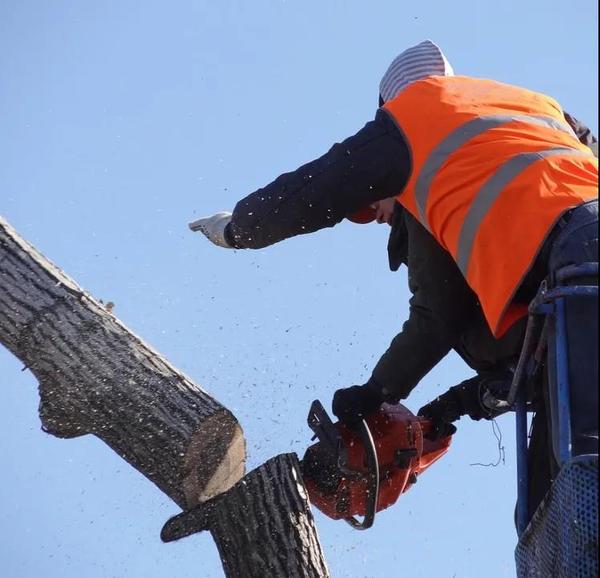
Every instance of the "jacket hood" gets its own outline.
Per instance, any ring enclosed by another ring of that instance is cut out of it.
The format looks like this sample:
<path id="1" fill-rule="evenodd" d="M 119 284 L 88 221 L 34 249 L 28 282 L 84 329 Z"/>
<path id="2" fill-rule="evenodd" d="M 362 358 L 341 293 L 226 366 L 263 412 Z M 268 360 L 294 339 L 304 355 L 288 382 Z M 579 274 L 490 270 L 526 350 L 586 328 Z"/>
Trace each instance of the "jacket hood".
<path id="1" fill-rule="evenodd" d="M 380 96 L 384 103 L 392 99 L 402 90 L 412 83 L 430 76 L 454 76 L 454 70 L 439 47 L 430 40 L 426 40 L 405 50 L 393 60 L 383 77 L 380 84 Z"/>

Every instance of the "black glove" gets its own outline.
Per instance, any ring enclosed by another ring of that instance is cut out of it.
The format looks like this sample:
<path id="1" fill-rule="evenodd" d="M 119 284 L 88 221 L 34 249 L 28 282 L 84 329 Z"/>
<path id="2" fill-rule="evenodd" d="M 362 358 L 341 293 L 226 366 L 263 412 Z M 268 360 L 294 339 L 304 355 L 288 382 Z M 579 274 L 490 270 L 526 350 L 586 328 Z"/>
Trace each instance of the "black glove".
<path id="1" fill-rule="evenodd" d="M 343 423 L 349 427 L 352 427 L 359 423 L 365 416 L 377 410 L 383 402 L 379 393 L 368 384 L 336 390 L 332 403 L 332 410 L 334 414 Z"/>
<path id="2" fill-rule="evenodd" d="M 441 438 L 452 435 L 458 430 L 451 422 L 459 418 L 456 405 L 451 398 L 442 399 L 442 395 L 435 400 L 424 406 L 418 411 L 418 415 L 429 419 L 432 423 L 432 428 L 424 437 L 431 441 L 435 441 Z"/>
<path id="3" fill-rule="evenodd" d="M 428 418 L 433 422 L 432 431 L 425 437 L 433 441 L 452 434 L 456 432 L 456 427 L 451 423 L 458 420 L 463 415 L 468 414 L 475 420 L 481 419 L 481 405 L 479 401 L 480 376 L 476 376 L 451 388 L 445 393 L 423 407 L 418 411 L 418 415 Z"/>
<path id="4" fill-rule="evenodd" d="M 448 391 L 420 409 L 418 415 L 427 417 L 433 421 L 434 427 L 432 433 L 426 437 L 430 439 L 438 439 L 447 435 L 450 430 L 453 434 L 457 429 L 451 424 L 465 414 L 474 420 L 491 419 L 503 412 L 499 409 L 495 410 L 482 403 L 482 396 L 487 392 L 496 394 L 510 386 L 511 373 L 503 371 L 492 374 L 479 375 L 464 381 L 448 390 Z"/>

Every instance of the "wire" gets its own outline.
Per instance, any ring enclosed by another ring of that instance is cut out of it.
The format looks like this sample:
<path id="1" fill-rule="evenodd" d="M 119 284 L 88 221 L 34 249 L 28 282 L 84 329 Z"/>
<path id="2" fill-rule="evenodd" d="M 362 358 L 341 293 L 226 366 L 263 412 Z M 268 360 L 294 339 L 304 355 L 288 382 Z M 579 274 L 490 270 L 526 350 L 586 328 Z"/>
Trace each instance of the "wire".
<path id="1" fill-rule="evenodd" d="M 498 458 L 496 462 L 490 463 L 482 463 L 478 462 L 469 464 L 471 466 L 493 467 L 497 467 L 501 463 L 505 466 L 505 449 L 502 443 L 502 439 L 503 439 L 501 430 L 495 419 L 492 419 L 492 430 L 497 441 L 498 453 Z"/>

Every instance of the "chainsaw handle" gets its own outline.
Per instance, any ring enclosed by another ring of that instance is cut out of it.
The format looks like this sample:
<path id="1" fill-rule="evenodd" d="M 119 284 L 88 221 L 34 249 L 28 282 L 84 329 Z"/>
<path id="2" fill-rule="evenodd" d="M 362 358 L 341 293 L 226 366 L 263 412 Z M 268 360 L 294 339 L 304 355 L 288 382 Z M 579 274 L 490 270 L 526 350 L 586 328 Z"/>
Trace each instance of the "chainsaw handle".
<path id="1" fill-rule="evenodd" d="M 380 481 L 379 476 L 379 467 L 375 443 L 370 430 L 364 419 L 359 422 L 358 427 L 364 446 L 366 455 L 368 468 L 370 472 L 368 479 L 368 484 L 366 492 L 367 496 L 365 514 L 361 523 L 354 516 L 345 519 L 354 529 L 361 530 L 365 530 L 369 528 L 373 525 L 377 507 Z"/>

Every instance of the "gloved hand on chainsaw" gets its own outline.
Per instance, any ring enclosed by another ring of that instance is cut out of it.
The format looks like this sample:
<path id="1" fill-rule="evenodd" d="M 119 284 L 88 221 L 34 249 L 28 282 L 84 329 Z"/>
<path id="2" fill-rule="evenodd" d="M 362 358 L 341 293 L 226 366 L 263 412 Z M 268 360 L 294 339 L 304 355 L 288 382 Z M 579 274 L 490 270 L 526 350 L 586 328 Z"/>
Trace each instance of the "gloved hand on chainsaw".
<path id="1" fill-rule="evenodd" d="M 367 383 L 363 385 L 357 385 L 337 390 L 334 395 L 332 403 L 332 412 L 343 423 L 349 427 L 353 427 L 368 415 L 376 411 L 384 401 L 378 392 Z"/>
<path id="2" fill-rule="evenodd" d="M 225 248 L 234 248 L 228 239 L 226 228 L 231 221 L 232 214 L 228 212 L 220 212 L 211 216 L 201 218 L 189 224 L 189 228 L 194 232 L 198 231 L 205 235 L 213 244 Z"/>
<path id="3" fill-rule="evenodd" d="M 512 377 L 510 372 L 501 371 L 497 373 L 480 375 L 466 380 L 451 388 L 445 393 L 423 407 L 418 411 L 418 415 L 431 419 L 433 423 L 433 431 L 427 435 L 428 439 L 435 440 L 455 433 L 456 429 L 452 422 L 456 421 L 464 415 L 468 415 L 471 419 L 478 421 L 482 419 L 491 419 L 505 412 L 508 408 L 497 403 L 494 407 L 483 402 L 487 399 L 492 399 L 496 400 L 502 397 L 503 393 L 508 393 Z"/>
<path id="4" fill-rule="evenodd" d="M 428 418 L 432 423 L 432 429 L 424 436 L 429 440 L 434 441 L 451 435 L 455 433 L 457 429 L 452 422 L 457 420 L 460 416 L 458 406 L 456 401 L 450 391 L 437 398 L 424 406 L 418 412 L 418 416 Z"/>

